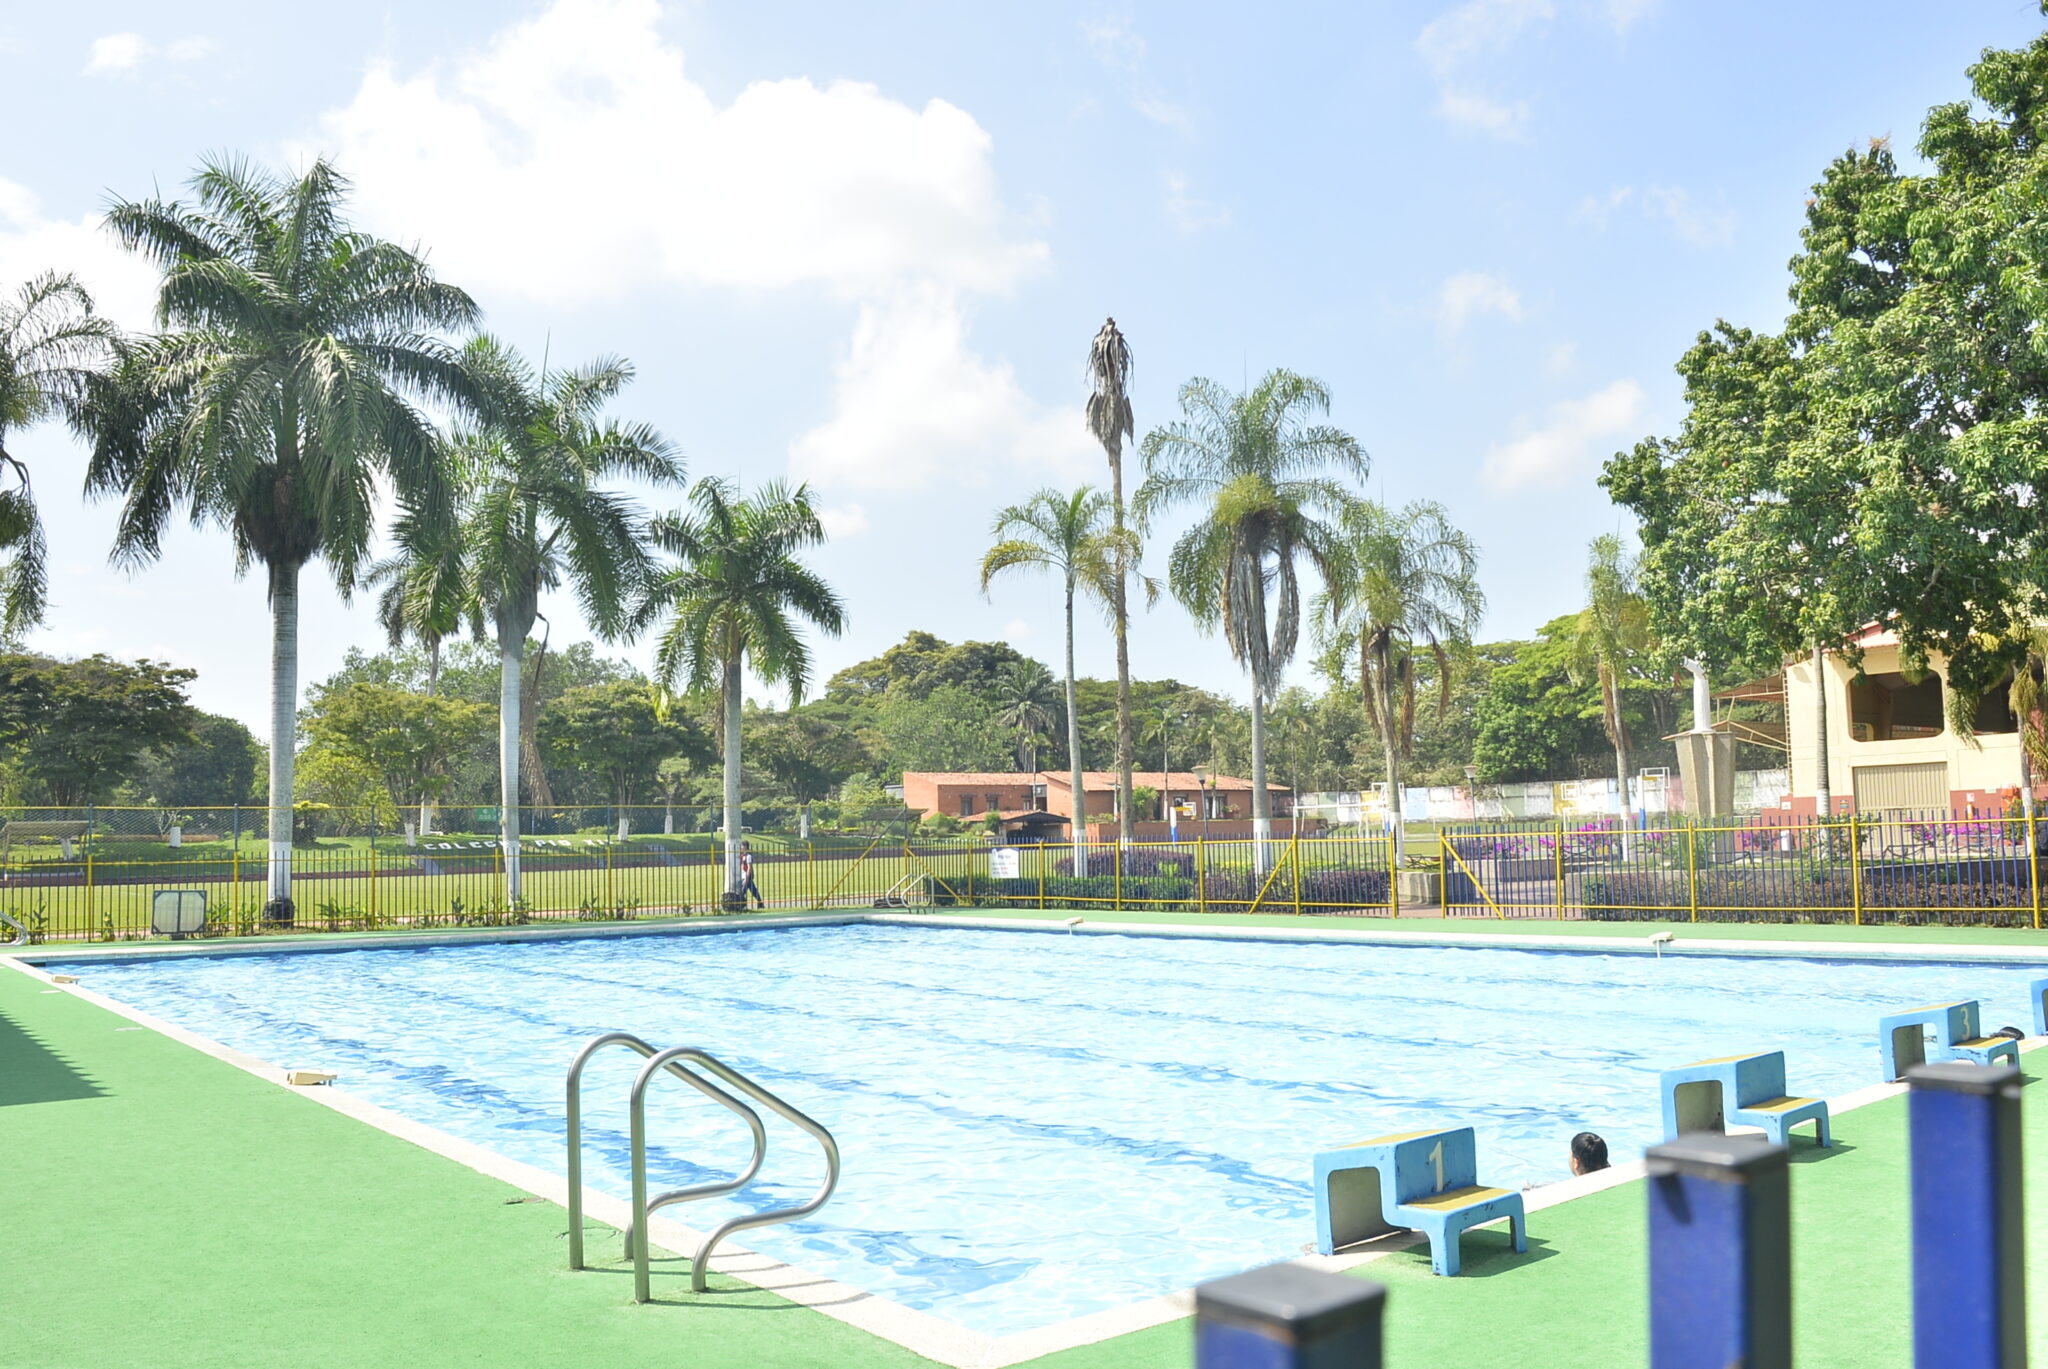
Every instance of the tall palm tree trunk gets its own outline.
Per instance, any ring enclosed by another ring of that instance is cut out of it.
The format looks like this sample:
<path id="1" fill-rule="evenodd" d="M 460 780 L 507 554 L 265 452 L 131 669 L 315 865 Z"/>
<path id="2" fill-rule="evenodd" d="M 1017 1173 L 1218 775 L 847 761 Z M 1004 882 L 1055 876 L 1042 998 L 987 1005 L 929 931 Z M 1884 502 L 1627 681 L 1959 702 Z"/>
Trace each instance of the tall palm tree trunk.
<path id="1" fill-rule="evenodd" d="M 1270 868 L 1270 845 L 1271 831 L 1270 802 L 1266 779 L 1265 681 L 1255 672 L 1253 679 L 1251 714 L 1252 823 L 1253 827 L 1255 873 L 1262 878 Z"/>
<path id="2" fill-rule="evenodd" d="M 1405 837 L 1398 727 L 1390 665 L 1385 652 L 1380 652 L 1376 671 L 1371 672 L 1371 678 L 1362 680 L 1362 686 L 1372 689 L 1379 714 L 1378 721 L 1383 750 L 1390 838 L 1393 856 L 1397 861 L 1404 852 Z"/>
<path id="3" fill-rule="evenodd" d="M 742 667 L 739 655 L 735 652 L 725 665 L 722 686 L 723 721 L 723 816 L 725 851 L 724 860 L 727 893 L 741 895 L 741 868 L 739 846 L 741 839 L 741 767 Z"/>
<path id="4" fill-rule="evenodd" d="M 280 562 L 269 567 L 269 594 L 273 619 L 271 744 L 269 767 L 269 853 L 268 894 L 264 909 L 265 921 L 288 923 L 296 919 L 292 890 L 293 824 L 297 688 L 298 591 L 299 564 Z"/>
<path id="5" fill-rule="evenodd" d="M 1603 702 L 1610 740 L 1615 749 L 1620 811 L 1621 851 L 1624 862 L 1632 857 L 1633 850 L 1634 815 L 1631 793 L 1629 747 L 1622 712 L 1623 701 L 1619 684 L 1611 671 L 1603 667 L 1602 686 Z"/>
<path id="6" fill-rule="evenodd" d="M 1072 816 L 1069 827 L 1073 843 L 1073 872 L 1076 877 L 1087 877 L 1088 850 L 1085 832 L 1085 804 L 1084 771 L 1081 757 L 1075 658 L 1075 591 L 1073 577 L 1069 574 L 1066 591 L 1065 614 L 1066 633 L 1065 688 Z"/>
<path id="7" fill-rule="evenodd" d="M 440 637 L 431 635 L 427 640 L 428 666 L 425 695 L 430 698 L 436 697 L 440 667 Z M 419 797 L 418 826 L 417 830 L 419 838 L 424 840 L 432 830 L 432 803 L 430 795 L 423 788 Z"/>
<path id="8" fill-rule="evenodd" d="M 1132 839 L 1133 775 L 1134 745 L 1128 639 L 1127 585 L 1129 569 L 1125 562 L 1125 508 L 1120 458 L 1112 457 L 1112 518 L 1116 540 L 1113 597 L 1113 613 L 1117 668 L 1117 752 L 1119 843 L 1128 846 Z"/>
<path id="9" fill-rule="evenodd" d="M 499 815 L 508 904 L 521 898 L 519 830 L 519 786 L 524 632 L 510 633 L 500 630 L 501 679 L 499 755 L 501 775 Z"/>

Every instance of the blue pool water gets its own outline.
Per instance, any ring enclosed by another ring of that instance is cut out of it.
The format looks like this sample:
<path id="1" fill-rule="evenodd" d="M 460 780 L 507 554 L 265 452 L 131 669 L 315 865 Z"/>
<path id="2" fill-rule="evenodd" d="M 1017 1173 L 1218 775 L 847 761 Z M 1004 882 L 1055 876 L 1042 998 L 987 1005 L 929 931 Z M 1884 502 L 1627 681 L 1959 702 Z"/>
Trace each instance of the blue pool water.
<path id="1" fill-rule="evenodd" d="M 1299 1252 L 1314 1237 L 1309 1158 L 1315 1149 L 1427 1124 L 1475 1124 L 1484 1181 L 1515 1184 L 1562 1179 L 1568 1137 L 1593 1128 L 1622 1160 L 1658 1139 L 1656 1072 L 1676 1062 L 1782 1046 L 1794 1091 L 1830 1096 L 1877 1081 L 1875 1020 L 1882 1010 L 1965 996 L 1984 999 L 1988 1027 L 2027 1024 L 2024 968 L 1215 941 L 851 926 L 89 965 L 88 986 L 278 1064 L 338 1069 L 344 1088 L 424 1123 L 557 1173 L 563 1165 L 562 1072 L 579 1043 L 602 1030 L 631 1029 L 657 1045 L 698 1044 L 759 1079 L 835 1131 L 846 1161 L 840 1192 L 812 1221 L 741 1234 L 753 1248 L 993 1336 L 1110 1308 Z M 746 1155 L 745 1132 L 730 1115 L 677 1087 L 650 1109 L 654 1185 L 673 1188 L 736 1169 Z M 587 1181 L 626 1194 L 625 1089 L 639 1058 L 618 1050 L 591 1067 L 586 1095 Z M 699 1230 L 744 1207 L 807 1197 L 822 1173 L 813 1143 L 771 1116 L 770 1162 L 748 1201 L 671 1210 Z"/>

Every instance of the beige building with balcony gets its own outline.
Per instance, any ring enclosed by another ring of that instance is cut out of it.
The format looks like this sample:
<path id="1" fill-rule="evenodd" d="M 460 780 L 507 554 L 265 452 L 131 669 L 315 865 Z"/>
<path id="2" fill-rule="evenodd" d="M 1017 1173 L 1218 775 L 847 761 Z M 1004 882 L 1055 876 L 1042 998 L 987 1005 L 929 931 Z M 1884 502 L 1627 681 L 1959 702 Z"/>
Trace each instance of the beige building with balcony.
<path id="1" fill-rule="evenodd" d="M 1829 653 L 1825 662 L 1829 782 L 1836 813 L 1916 810 L 1997 811 L 2022 780 L 2018 724 L 2001 689 L 1980 701 L 1974 718 L 1975 743 L 1957 736 L 1947 725 L 1944 662 L 1937 656 L 1927 674 L 1916 682 L 1900 671 L 1898 638 L 1891 633 L 1871 628 L 1858 640 L 1863 649 L 1861 677 L 1840 654 Z M 1811 658 L 1787 664 L 1783 679 L 1790 791 L 1782 806 L 1795 814 L 1816 812 L 1819 774 L 1815 721 L 1818 694 Z"/>

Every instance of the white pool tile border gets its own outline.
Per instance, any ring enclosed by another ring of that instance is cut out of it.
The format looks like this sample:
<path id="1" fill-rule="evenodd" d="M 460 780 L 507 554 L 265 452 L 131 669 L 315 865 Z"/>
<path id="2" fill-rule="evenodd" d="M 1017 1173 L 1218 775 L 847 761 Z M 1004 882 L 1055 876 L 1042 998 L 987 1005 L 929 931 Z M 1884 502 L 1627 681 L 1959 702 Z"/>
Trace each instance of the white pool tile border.
<path id="1" fill-rule="evenodd" d="M 1483 933 L 1389 931 L 1352 927 L 1261 928 L 993 918 L 948 914 L 854 913 L 655 924 L 583 924 L 347 938 L 346 943 L 294 941 L 250 944 L 116 945 L 82 956 L 77 948 L 0 955 L 0 963 L 315 1102 L 566 1209 L 565 1179 L 404 1117 L 333 1086 L 293 1087 L 284 1082 L 284 1069 L 74 983 L 58 984 L 36 961 L 326 951 L 684 932 L 704 934 L 753 928 L 868 923 L 1027 931 L 1051 934 L 1143 935 L 1222 940 L 1462 946 L 1612 952 L 1880 959 L 2048 962 L 2048 949 L 1866 943 L 1853 947 L 1821 942 L 1746 942 L 1691 938 L 1651 947 L 1644 938 L 1523 936 Z M 1186 1289 L 1004 1337 L 989 1336 L 729 1243 L 711 1268 L 956 1369 L 997 1369 L 1183 1319 L 1194 1310 L 1194 1291 Z M 1637 1159 L 1597 1173 L 1525 1190 L 1525 1211 L 1534 1212 L 1644 1177 L 1646 1163 Z M 1364 1248 L 1327 1256 L 1306 1253 L 1293 1262 L 1333 1272 L 1351 1270 L 1421 1242 L 1414 1233 L 1399 1233 Z M 658 1214 L 648 1224 L 657 1244 L 672 1251 L 694 1251 L 704 1235 Z M 1875 1084 L 1829 1100 L 1831 1117 L 1905 1093 L 1906 1084 Z M 617 1229 L 629 1220 L 628 1203 L 585 1186 L 584 1210 Z M 2021 1042 L 2022 1051 L 2048 1046 L 2048 1037 Z"/>

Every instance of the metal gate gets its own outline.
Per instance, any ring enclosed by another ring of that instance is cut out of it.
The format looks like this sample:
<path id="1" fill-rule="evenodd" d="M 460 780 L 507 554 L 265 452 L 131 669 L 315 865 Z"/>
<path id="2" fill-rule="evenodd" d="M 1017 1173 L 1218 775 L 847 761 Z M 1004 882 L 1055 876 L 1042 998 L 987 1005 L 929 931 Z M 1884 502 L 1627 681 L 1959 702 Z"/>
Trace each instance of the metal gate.
<path id="1" fill-rule="evenodd" d="M 1865 814 L 1906 810 L 1921 812 L 1948 809 L 1950 796 L 1946 763 L 1935 762 L 1852 767 L 1852 786 L 1858 811 Z"/>

